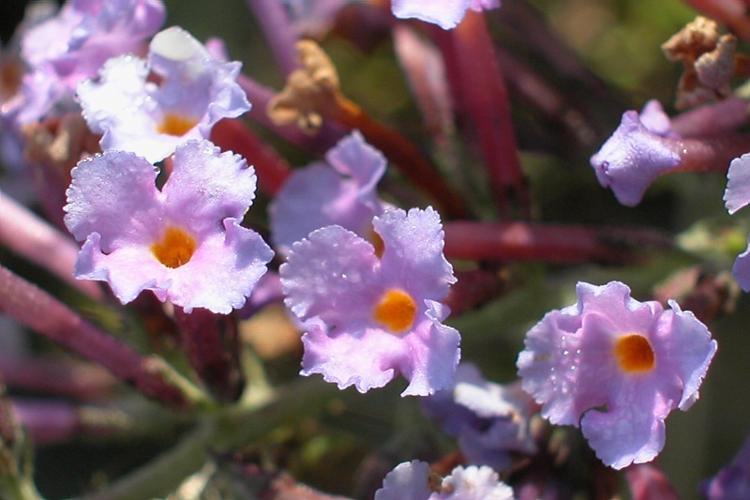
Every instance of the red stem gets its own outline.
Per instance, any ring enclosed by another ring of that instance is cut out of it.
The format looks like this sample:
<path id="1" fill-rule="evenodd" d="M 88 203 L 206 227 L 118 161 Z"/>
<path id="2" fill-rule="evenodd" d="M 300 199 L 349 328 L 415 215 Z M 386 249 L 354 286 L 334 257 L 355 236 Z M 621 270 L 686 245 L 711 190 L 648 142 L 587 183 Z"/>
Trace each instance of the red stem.
<path id="1" fill-rule="evenodd" d="M 285 160 L 269 146 L 262 142 L 241 120 L 233 119 L 223 119 L 214 126 L 211 132 L 211 140 L 224 151 L 232 151 L 241 155 L 254 167 L 257 175 L 260 190 L 270 195 L 275 195 L 284 183 L 291 172 Z"/>
<path id="2" fill-rule="evenodd" d="M 82 319 L 79 315 L 47 293 L 0 265 L 0 310 L 12 317 L 20 323 L 66 348 L 103 366 L 118 378 L 132 385 L 146 395 L 171 406 L 182 408 L 188 406 L 188 399 L 181 389 L 166 379 L 155 362 L 143 357 L 131 348 Z"/>
<path id="3" fill-rule="evenodd" d="M 108 372 L 97 366 L 84 363 L 56 360 L 46 360 L 0 355 L 0 375 L 7 386 L 38 392 L 70 397 L 80 400 L 88 400 L 99 399 L 111 392 L 116 381 Z"/>
<path id="4" fill-rule="evenodd" d="M 507 216 L 510 197 L 517 198 L 526 213 L 528 209 L 528 195 L 518 153 L 507 90 L 490 35 L 482 14 L 468 10 L 466 17 L 456 29 L 448 31 L 435 29 L 435 33 L 444 56 L 448 70 L 449 78 L 458 101 L 466 111 L 476 129 L 498 209 Z"/>
<path id="5" fill-rule="evenodd" d="M 667 477 L 656 463 L 633 464 L 625 469 L 625 476 L 630 489 L 633 500 L 678 500 L 679 496 Z"/>
<path id="6" fill-rule="evenodd" d="M 445 223 L 445 255 L 452 259 L 504 261 L 536 261 L 554 263 L 575 263 L 595 261 L 610 262 L 620 262 L 633 260 L 633 250 L 645 245 L 658 246 L 667 246 L 671 243 L 666 237 L 652 230 L 577 226 L 569 226 L 520 223 L 488 223 L 468 221 L 457 221 Z"/>
<path id="7" fill-rule="evenodd" d="M 675 140 L 667 139 L 669 145 L 680 157 L 680 163 L 677 168 L 668 172 L 704 172 L 713 171 L 726 172 L 732 159 L 750 151 L 750 135 L 734 133 L 693 139 L 679 139 Z"/>

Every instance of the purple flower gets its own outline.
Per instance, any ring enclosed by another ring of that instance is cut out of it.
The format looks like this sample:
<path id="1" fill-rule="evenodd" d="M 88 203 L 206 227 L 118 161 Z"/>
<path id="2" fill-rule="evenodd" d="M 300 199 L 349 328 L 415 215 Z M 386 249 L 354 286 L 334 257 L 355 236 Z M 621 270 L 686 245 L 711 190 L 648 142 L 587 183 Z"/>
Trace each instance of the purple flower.
<path id="1" fill-rule="evenodd" d="M 293 243 L 304 238 L 313 230 L 330 225 L 338 225 L 368 239 L 372 236 L 371 223 L 373 217 L 383 212 L 384 204 L 376 195 L 376 186 L 385 171 L 386 161 L 381 153 L 366 142 L 359 132 L 355 131 L 343 139 L 326 154 L 327 163 L 318 162 L 295 171 L 284 185 L 271 205 L 269 210 L 274 246 L 286 255 Z"/>
<path id="2" fill-rule="evenodd" d="M 724 196 L 725 205 L 730 214 L 733 214 L 750 203 L 750 153 L 735 159 L 731 162 L 727 177 L 728 181 Z M 737 258 L 733 267 L 733 275 L 745 292 L 750 291 L 750 236 L 749 241 L 748 248 L 741 254 Z"/>
<path id="3" fill-rule="evenodd" d="M 242 307 L 274 254 L 258 234 L 241 226 L 240 221 L 255 197 L 256 179 L 254 171 L 241 157 L 228 153 L 222 153 L 208 141 L 192 141 L 176 149 L 171 174 L 161 191 L 155 185 L 157 171 L 148 161 L 129 152 L 112 151 L 81 162 L 72 170 L 72 182 L 67 192 L 68 202 L 65 208 L 65 224 L 78 241 L 85 241 L 76 266 L 77 278 L 107 281 L 123 304 L 132 301 L 144 289 L 152 290 L 161 301 L 169 300 L 189 312 L 193 308 L 205 308 L 217 313 L 229 313 L 231 309 Z"/>
<path id="4" fill-rule="evenodd" d="M 620 125 L 596 154 L 591 157 L 591 164 L 601 185 L 606 188 L 611 188 L 619 202 L 628 206 L 635 206 L 640 202 L 648 186 L 661 175 L 679 166 L 680 157 L 677 151 L 669 147 L 670 142 L 664 138 L 674 136 L 669 119 L 657 101 L 649 101 L 639 115 L 637 111 L 628 111 L 624 113 Z"/>
<path id="5" fill-rule="evenodd" d="M 286 305 L 304 325 L 302 375 L 320 373 L 327 381 L 336 383 L 341 389 L 353 385 L 361 392 L 387 384 L 399 371 L 410 383 L 401 395 L 427 395 L 451 385 L 460 355 L 459 347 L 460 337 L 456 330 L 441 323 L 450 312 L 441 302 L 455 280 L 451 266 L 443 256 L 444 235 L 438 214 L 432 208 L 409 210 L 391 209 L 374 218 L 373 226 L 383 243 L 382 254 L 363 238 L 339 226 L 330 226 L 314 231 L 305 239 L 293 245 L 287 261 L 280 269 Z"/>
<path id="6" fill-rule="evenodd" d="M 384 479 L 382 488 L 375 492 L 375 500 L 513 500 L 513 492 L 511 488 L 500 481 L 497 473 L 487 466 L 480 467 L 472 466 L 466 467 L 456 466 L 446 478 L 434 480 L 431 476 L 429 465 L 425 462 L 414 460 L 415 461 L 401 463 L 388 473 Z"/>
<path id="7" fill-rule="evenodd" d="M 238 62 L 226 63 L 212 58 L 203 45 L 181 28 L 172 27 L 157 34 L 150 44 L 148 63 L 132 56 L 124 56 L 109 60 L 100 71 L 98 83 L 89 79 L 78 86 L 78 96 L 86 121 L 92 130 L 103 134 L 101 144 L 103 150 L 120 150 L 134 152 L 152 162 L 158 161 L 172 154 L 176 147 L 192 139 L 208 138 L 213 125 L 222 118 L 239 116 L 251 108 L 244 93 L 235 80 L 242 65 Z M 155 74 L 160 83 L 151 82 L 150 75 Z"/>
<path id="8" fill-rule="evenodd" d="M 60 10 L 57 15 L 37 24 L 26 31 L 21 42 L 21 55 L 32 71 L 24 78 L 23 94 L 25 111 L 18 118 L 24 122 L 39 118 L 49 111 L 57 100 L 72 94 L 79 82 L 94 75 L 105 61 L 114 56 L 139 51 L 143 42 L 158 30 L 165 18 L 165 10 L 161 0 L 70 0 Z"/>
<path id="9" fill-rule="evenodd" d="M 492 9 L 500 6 L 500 0 L 393 0 L 392 9 L 395 16 L 399 18 L 415 18 L 438 25 L 442 28 L 448 30 L 456 27 L 464 17 L 468 9 L 479 11 Z"/>
<path id="10" fill-rule="evenodd" d="M 704 495 L 711 500 L 738 500 L 750 498 L 750 436 L 745 442 L 740 450 L 731 463 L 719 471 L 704 487 Z"/>
<path id="11" fill-rule="evenodd" d="M 455 385 L 450 389 L 441 391 L 423 400 L 423 407 L 426 413 L 441 423 L 446 432 L 458 438 L 459 447 L 469 463 L 487 465 L 499 470 L 507 468 L 511 461 L 511 453 L 534 454 L 535 446 L 530 434 L 529 421 L 535 405 L 526 393 L 521 390 L 520 383 L 503 386 L 485 380 L 477 368 L 472 363 L 463 363 L 457 368 Z"/>
<path id="12" fill-rule="evenodd" d="M 524 389 L 543 405 L 541 415 L 555 424 L 581 426 L 584 435 L 600 459 L 609 466 L 620 469 L 632 463 L 643 463 L 652 460 L 664 447 L 665 431 L 664 421 L 673 408 L 687 410 L 698 397 L 698 390 L 717 347 L 708 330 L 692 313 L 682 311 L 674 301 L 670 301 L 671 310 L 666 310 L 656 301 L 641 303 L 631 298 L 629 287 L 619 282 L 611 282 L 600 287 L 580 282 L 577 287 L 578 303 L 549 313 L 527 333 L 524 351 L 520 353 L 517 363 Z"/>

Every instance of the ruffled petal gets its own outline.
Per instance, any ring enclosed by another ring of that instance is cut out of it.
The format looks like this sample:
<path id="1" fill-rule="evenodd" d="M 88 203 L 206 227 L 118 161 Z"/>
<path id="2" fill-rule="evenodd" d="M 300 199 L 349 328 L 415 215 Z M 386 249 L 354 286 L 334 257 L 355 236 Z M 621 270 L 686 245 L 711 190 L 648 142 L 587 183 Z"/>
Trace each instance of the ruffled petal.
<path id="1" fill-rule="evenodd" d="M 158 191 L 155 185 L 157 170 L 148 161 L 131 153 L 121 152 L 107 152 L 80 162 L 72 171 L 72 181 L 66 193 L 67 203 L 64 208 L 66 226 L 78 241 L 82 241 L 95 232 L 101 236 L 101 247 L 105 253 L 130 244 L 149 244 L 157 238 L 162 211 Z"/>
<path id="2" fill-rule="evenodd" d="M 465 467 L 459 466 L 453 469 L 450 475 L 445 477 L 442 482 L 442 489 L 448 493 L 436 493 L 431 496 L 429 500 L 513 500 L 513 491 L 511 487 L 501 482 L 497 473 L 489 467 L 485 466 L 480 467 L 474 466 Z"/>
<path id="3" fill-rule="evenodd" d="M 88 237 L 81 250 L 76 265 L 76 277 L 80 279 L 87 279 L 108 282 L 114 293 L 123 304 L 129 303 L 137 297 L 141 291 L 148 289 L 153 291 L 162 302 L 166 297 L 166 292 L 171 283 L 169 269 L 159 263 L 146 245 L 129 245 L 120 247 L 109 253 L 103 253 L 100 244 L 100 237 L 98 233 L 92 233 Z"/>
<path id="4" fill-rule="evenodd" d="M 730 164 L 727 176 L 728 180 L 726 189 L 723 197 L 726 207 L 730 214 L 733 214 L 750 203 L 750 153 L 734 159 Z"/>
<path id="5" fill-rule="evenodd" d="M 305 239 L 294 244 L 287 260 L 280 268 L 283 289 L 286 296 L 285 304 L 298 318 L 305 320 L 314 316 L 320 316 L 328 325 L 336 325 L 349 322 L 356 318 L 370 321 L 372 314 L 372 309 L 378 297 L 379 290 L 374 288 L 375 274 L 374 269 L 378 261 L 370 244 L 355 234 L 339 226 L 329 226 L 313 232 Z"/>
<path id="6" fill-rule="evenodd" d="M 736 259 L 732 269 L 732 273 L 736 281 L 745 292 L 750 292 L 750 239 L 749 237 L 748 246 L 744 252 L 739 255 Z"/>
<path id="7" fill-rule="evenodd" d="M 455 28 L 463 18 L 470 4 L 469 0 L 393 0 L 392 5 L 393 14 L 398 18 L 404 19 L 411 18 L 415 18 L 438 25 L 445 30 Z"/>
<path id="8" fill-rule="evenodd" d="M 223 221 L 224 232 L 219 231 L 200 242 L 189 262 L 177 268 L 171 270 L 170 276 L 172 281 L 168 290 L 168 299 L 188 312 L 195 308 L 204 308 L 219 314 L 228 314 L 233 309 L 241 308 L 259 280 L 267 270 L 267 265 L 273 257 L 273 252 L 257 233 L 240 226 L 238 219 L 228 218 Z"/>
<path id="9" fill-rule="evenodd" d="M 456 281 L 451 264 L 443 256 L 444 234 L 438 213 L 429 206 L 426 210 L 412 209 L 408 212 L 398 209 L 390 209 L 373 219 L 373 226 L 384 242 L 384 252 L 380 262 L 384 281 L 389 287 L 389 282 L 408 284 L 407 290 L 415 296 L 435 300 L 441 300 L 446 296 L 450 286 Z"/>
<path id="10" fill-rule="evenodd" d="M 584 415 L 581 421 L 581 428 L 590 445 L 602 462 L 609 466 L 619 470 L 633 463 L 644 463 L 653 460 L 663 448 L 665 440 L 664 407 L 654 389 L 645 381 L 639 384 L 630 384 L 618 394 L 617 401 L 604 412 L 597 410 L 591 410 Z M 667 406 L 666 413 L 670 412 Z"/>
<path id="11" fill-rule="evenodd" d="M 382 488 L 376 491 L 374 500 L 427 500 L 430 496 L 431 492 L 428 486 L 429 466 L 426 462 L 415 460 L 414 461 L 401 463 L 388 473 L 384 479 Z"/>
<path id="12" fill-rule="evenodd" d="M 230 152 L 223 153 L 209 141 L 202 140 L 188 142 L 177 149 L 173 158 L 173 170 L 162 190 L 170 217 L 177 223 L 181 222 L 197 234 L 214 231 L 225 217 L 241 218 L 245 214 L 254 199 L 257 181 L 254 169 L 248 166 L 243 158 Z"/>
<path id="13" fill-rule="evenodd" d="M 283 253 L 288 253 L 293 243 L 304 238 L 314 230 L 330 225 L 337 225 L 363 236 L 376 212 L 370 207 L 359 202 L 359 188 L 350 180 L 343 179 L 325 165 L 318 163 L 295 171 L 285 183 L 270 207 L 270 221 L 275 246 Z"/>
<path id="14" fill-rule="evenodd" d="M 360 188 L 360 196 L 366 203 L 368 195 L 371 195 L 385 172 L 386 160 L 382 153 L 367 143 L 359 131 L 355 131 L 342 140 L 326 154 L 327 163 L 341 174 L 351 177 Z"/>
<path id="15" fill-rule="evenodd" d="M 404 358 L 399 368 L 409 384 L 401 395 L 424 396 L 430 395 L 438 391 L 449 388 L 454 385 L 456 368 L 460 360 L 460 333 L 455 329 L 440 322 L 448 314 L 441 309 L 447 308 L 441 304 L 433 301 L 425 301 L 427 306 L 426 315 L 427 319 L 412 332 L 406 335 L 403 340 L 408 347 L 408 356 Z"/>
<path id="16" fill-rule="evenodd" d="M 318 373 L 328 382 L 336 383 L 340 390 L 354 385 L 359 392 L 364 393 L 373 388 L 383 387 L 395 376 L 397 368 L 407 354 L 405 344 L 397 337 L 383 330 L 370 328 L 352 331 L 343 330 L 331 335 L 321 321 L 312 320 L 305 324 L 306 333 L 302 337 L 304 352 L 301 374 L 307 376 Z"/>

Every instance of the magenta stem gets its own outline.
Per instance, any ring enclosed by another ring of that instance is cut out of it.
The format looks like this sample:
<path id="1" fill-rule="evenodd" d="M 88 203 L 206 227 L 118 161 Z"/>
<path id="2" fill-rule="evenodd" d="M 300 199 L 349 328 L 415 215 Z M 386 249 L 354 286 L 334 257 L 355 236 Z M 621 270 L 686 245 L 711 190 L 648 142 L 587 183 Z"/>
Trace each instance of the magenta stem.
<path id="1" fill-rule="evenodd" d="M 98 285 L 90 281 L 79 281 L 74 278 L 74 270 L 79 248 L 71 239 L 26 208 L 0 191 L 0 243 L 4 244 L 16 253 L 25 257 L 51 272 L 93 299 L 99 299 L 103 295 Z"/>
<path id="2" fill-rule="evenodd" d="M 98 366 L 80 362 L 57 360 L 28 358 L 0 355 L 0 377 L 4 382 L 9 387 L 74 398 L 78 400 L 88 400 L 101 399 L 112 391 L 116 381 L 108 372 Z"/>
<path id="3" fill-rule="evenodd" d="M 634 260 L 634 250 L 643 246 L 669 246 L 670 240 L 663 235 L 655 231 L 644 229 L 614 228 L 539 224 L 532 224 L 519 222 L 507 223 L 489 223 L 469 221 L 458 221 L 445 223 L 445 255 L 452 259 L 503 261 L 535 261 L 553 263 L 575 263 L 595 261 L 608 262 L 620 262 Z"/>
<path id="4" fill-rule="evenodd" d="M 132 385 L 144 394 L 171 406 L 180 407 L 188 406 L 190 400 L 182 389 L 166 378 L 163 370 L 155 361 L 143 357 L 131 348 L 82 319 L 79 315 L 44 291 L 0 265 L 0 309 L 18 322 L 70 350 L 101 365 L 118 378 Z"/>
<path id="5" fill-rule="evenodd" d="M 707 172 L 712 171 L 725 172 L 728 168 L 731 160 L 750 151 L 750 134 L 729 133 L 720 135 L 697 138 L 675 139 L 665 139 L 669 147 L 679 155 L 680 163 L 678 167 L 665 173 L 680 172 Z"/>
<path id="6" fill-rule="evenodd" d="M 296 34 L 294 27 L 290 23 L 281 1 L 277 0 L 247 0 L 247 4 L 254 14 L 268 42 L 277 64 L 285 76 L 289 75 L 299 65 L 295 48 Z"/>
<path id="7" fill-rule="evenodd" d="M 718 135 L 736 130 L 740 126 L 747 122 L 750 103 L 745 99 L 738 97 L 731 97 L 718 103 L 702 106 L 679 114 L 671 119 L 671 127 L 673 131 L 682 137 L 697 137 L 713 135 Z"/>

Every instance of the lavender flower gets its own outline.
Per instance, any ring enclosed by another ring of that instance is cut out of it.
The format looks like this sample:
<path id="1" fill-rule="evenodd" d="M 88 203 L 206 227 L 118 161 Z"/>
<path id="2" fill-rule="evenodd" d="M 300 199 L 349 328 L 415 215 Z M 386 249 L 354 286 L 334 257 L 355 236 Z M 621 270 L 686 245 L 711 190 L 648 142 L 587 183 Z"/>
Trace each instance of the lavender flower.
<path id="1" fill-rule="evenodd" d="M 623 114 L 621 124 L 596 154 L 591 157 L 591 164 L 601 185 L 606 188 L 611 188 L 619 202 L 628 206 L 635 206 L 640 202 L 648 186 L 661 175 L 680 165 L 680 155 L 669 147 L 667 142 L 662 138 L 674 136 L 669 119 L 657 101 L 649 101 L 640 114 L 635 111 L 628 111 Z"/>
<path id="2" fill-rule="evenodd" d="M 472 466 L 466 468 L 459 466 L 453 469 L 450 475 L 435 481 L 431 481 L 429 464 L 415 460 L 400 464 L 387 474 L 383 482 L 383 487 L 375 492 L 375 500 L 513 500 L 513 492 L 511 488 L 500 481 L 497 473 L 487 466 L 480 467 Z"/>
<path id="3" fill-rule="evenodd" d="M 108 61 L 100 71 L 98 83 L 88 79 L 78 87 L 78 95 L 86 121 L 92 130 L 103 134 L 101 144 L 103 150 L 121 150 L 134 152 L 152 162 L 158 161 L 172 154 L 176 147 L 192 139 L 208 138 L 213 125 L 222 118 L 238 116 L 251 109 L 245 94 L 235 81 L 242 65 L 238 62 L 227 63 L 212 58 L 206 48 L 182 28 L 172 27 L 157 34 L 151 42 L 148 63 L 132 56 L 124 56 Z M 159 78 L 158 84 L 149 80 L 150 72 Z"/>
<path id="4" fill-rule="evenodd" d="M 330 225 L 339 225 L 364 237 L 372 237 L 371 223 L 373 216 L 381 214 L 384 207 L 375 190 L 378 182 L 385 172 L 386 160 L 380 152 L 365 142 L 360 133 L 356 131 L 340 141 L 326 156 L 327 163 L 316 163 L 295 171 L 286 182 L 271 205 L 269 211 L 272 233 L 275 246 L 284 254 L 288 253 L 293 243 L 304 238 L 315 229 Z"/>
<path id="5" fill-rule="evenodd" d="M 438 25 L 442 28 L 448 30 L 456 27 L 464 17 L 468 9 L 476 11 L 489 10 L 500 6 L 500 0 L 393 0 L 392 6 L 393 14 L 399 18 L 415 18 Z"/>
<path id="6" fill-rule="evenodd" d="M 652 460 L 664 446 L 666 417 L 675 407 L 685 411 L 697 400 L 699 387 L 717 347 L 708 330 L 692 313 L 682 311 L 674 301 L 670 301 L 671 310 L 666 311 L 655 301 L 641 303 L 631 298 L 629 287 L 619 282 L 611 282 L 600 287 L 580 282 L 577 287 L 578 303 L 549 313 L 527 333 L 524 351 L 520 353 L 517 363 L 524 389 L 543 405 L 541 415 L 555 424 L 581 426 L 584 435 L 600 459 L 609 466 L 620 469 L 632 463 L 643 463 Z"/>
<path id="7" fill-rule="evenodd" d="M 439 422 L 446 432 L 458 438 L 459 447 L 468 463 L 486 465 L 498 470 L 506 469 L 511 464 L 511 453 L 534 454 L 535 446 L 530 434 L 529 420 L 536 404 L 522 390 L 519 383 L 503 386 L 485 380 L 477 368 L 472 363 L 463 363 L 457 368 L 455 385 L 450 389 L 441 391 L 423 400 L 423 407 L 427 414 Z"/>
<path id="8" fill-rule="evenodd" d="M 721 469 L 704 487 L 704 495 L 711 500 L 738 500 L 750 498 L 750 438 L 748 438 L 730 464 Z"/>
<path id="9" fill-rule="evenodd" d="M 78 241 L 85 241 L 76 266 L 77 278 L 107 281 L 122 303 L 130 302 L 144 289 L 152 290 L 161 301 L 169 300 L 189 312 L 197 306 L 218 313 L 229 313 L 231 309 L 242 307 L 274 254 L 257 233 L 242 227 L 240 223 L 254 197 L 256 182 L 254 170 L 240 157 L 229 153 L 222 153 L 208 141 L 192 141 L 177 148 L 174 156 L 173 171 L 161 191 L 155 185 L 157 171 L 148 161 L 131 153 L 112 151 L 81 162 L 72 171 L 73 180 L 67 194 L 65 224 Z"/>
<path id="10" fill-rule="evenodd" d="M 165 10 L 161 0 L 69 0 L 56 15 L 26 30 L 21 41 L 21 56 L 31 69 L 24 78 L 22 91 L 23 101 L 19 121 L 24 122 L 38 119 L 50 110 L 56 101 L 72 94 L 79 82 L 94 75 L 106 60 L 117 55 L 139 51 L 144 40 L 153 35 L 165 20 Z"/>
<path id="11" fill-rule="evenodd" d="M 373 219 L 373 228 L 384 244 L 382 254 L 363 238 L 339 226 L 330 226 L 314 231 L 305 239 L 293 245 L 287 261 L 280 269 L 286 305 L 305 326 L 302 375 L 321 373 L 327 381 L 336 383 L 341 389 L 353 385 L 361 392 L 387 384 L 398 371 L 410 382 L 401 395 L 427 395 L 451 385 L 460 355 L 459 348 L 460 336 L 456 330 L 441 323 L 450 312 L 440 301 L 445 297 L 451 284 L 455 282 L 451 266 L 443 256 L 443 233 L 439 215 L 431 208 L 410 210 L 390 209 Z"/>
<path id="12" fill-rule="evenodd" d="M 733 214 L 750 203 L 750 154 L 745 154 L 740 157 L 735 159 L 731 162 L 727 177 L 728 181 L 724 196 L 725 205 L 730 214 Z M 733 275 L 745 292 L 750 291 L 750 240 L 749 238 L 748 248 L 738 256 L 733 267 Z"/>

